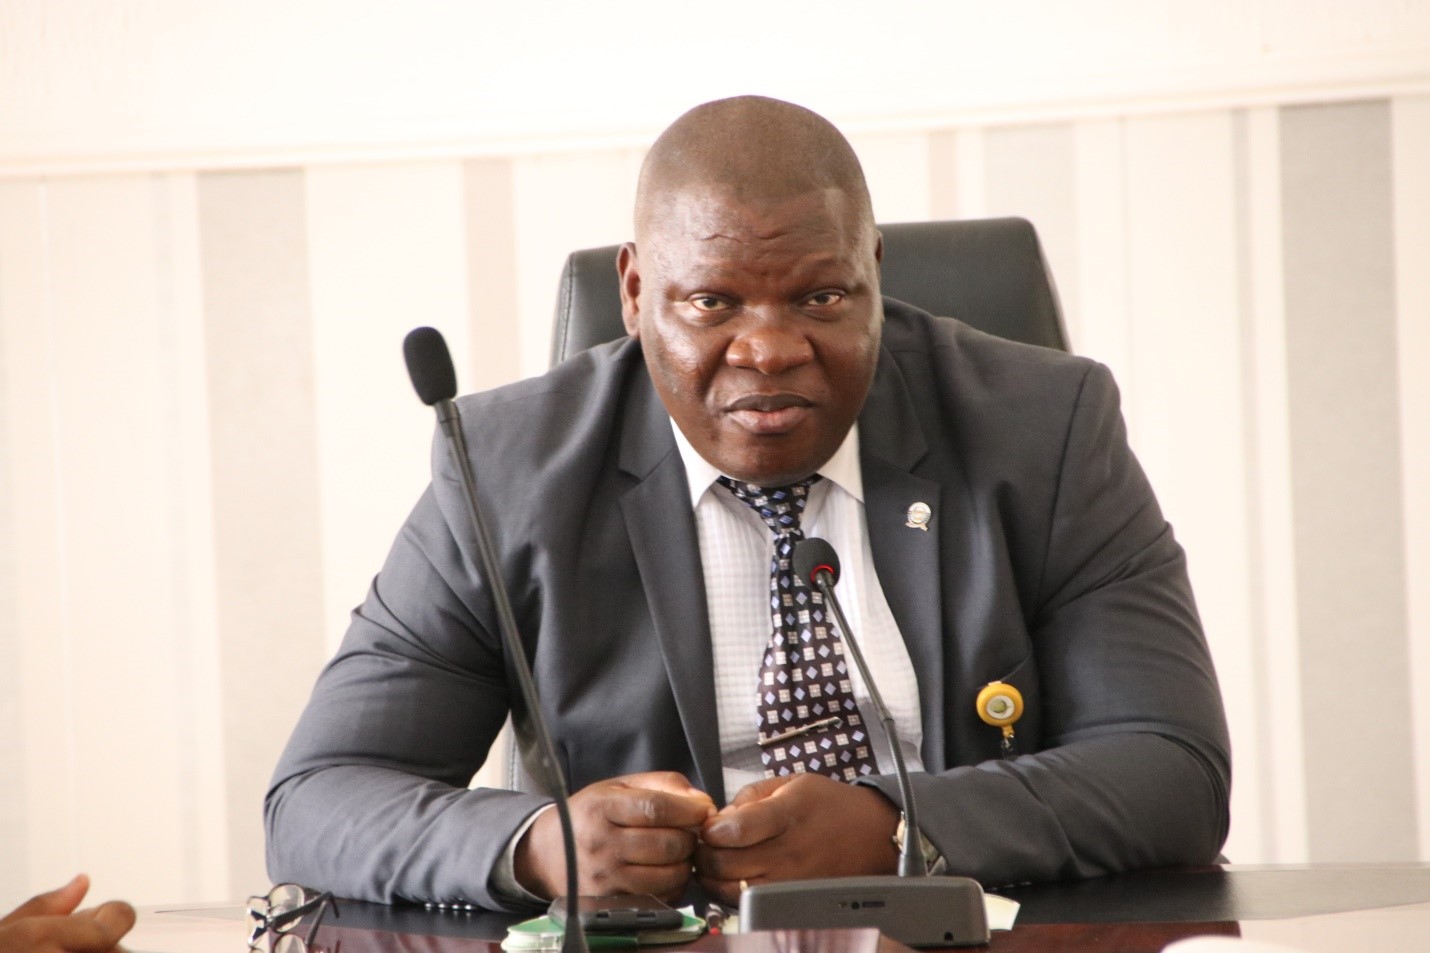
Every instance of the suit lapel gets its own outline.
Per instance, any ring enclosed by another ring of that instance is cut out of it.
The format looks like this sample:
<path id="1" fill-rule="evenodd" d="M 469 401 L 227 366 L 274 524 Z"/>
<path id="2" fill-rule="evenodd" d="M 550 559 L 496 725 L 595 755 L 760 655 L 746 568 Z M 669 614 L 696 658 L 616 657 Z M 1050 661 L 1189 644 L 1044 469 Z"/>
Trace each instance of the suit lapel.
<path id="1" fill-rule="evenodd" d="M 914 475 L 913 469 L 927 455 L 927 446 L 902 375 L 887 350 L 882 353 L 871 391 L 860 416 L 860 440 L 866 523 L 878 578 L 918 676 L 923 735 L 922 754 L 926 771 L 944 769 L 944 659 L 940 554 L 941 522 L 950 516 L 944 512 L 942 489 L 937 482 Z M 911 506 L 923 502 L 933 514 L 926 530 L 908 526 Z"/>
<path id="2" fill-rule="evenodd" d="M 640 481 L 622 496 L 620 504 L 681 721 L 699 777 L 693 780 L 719 804 L 724 804 L 723 778 L 717 722 L 712 649 L 698 540 L 685 471 L 671 431 L 672 425 L 644 371 L 635 375 L 620 450 L 620 468 Z"/>

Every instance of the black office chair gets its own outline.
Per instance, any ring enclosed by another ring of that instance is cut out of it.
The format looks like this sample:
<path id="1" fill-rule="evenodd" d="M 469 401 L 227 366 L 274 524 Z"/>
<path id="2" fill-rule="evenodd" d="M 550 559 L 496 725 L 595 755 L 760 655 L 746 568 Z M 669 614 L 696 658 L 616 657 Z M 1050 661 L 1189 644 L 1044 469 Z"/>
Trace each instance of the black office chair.
<path id="1" fill-rule="evenodd" d="M 955 317 L 983 331 L 1010 339 L 1067 351 L 1068 341 L 1055 289 L 1033 225 L 1019 217 L 960 221 L 905 223 L 879 226 L 885 240 L 881 279 L 883 293 L 938 315 Z M 563 269 L 557 301 L 551 359 L 553 365 L 583 350 L 624 335 L 615 262 L 618 245 L 572 252 Z"/>

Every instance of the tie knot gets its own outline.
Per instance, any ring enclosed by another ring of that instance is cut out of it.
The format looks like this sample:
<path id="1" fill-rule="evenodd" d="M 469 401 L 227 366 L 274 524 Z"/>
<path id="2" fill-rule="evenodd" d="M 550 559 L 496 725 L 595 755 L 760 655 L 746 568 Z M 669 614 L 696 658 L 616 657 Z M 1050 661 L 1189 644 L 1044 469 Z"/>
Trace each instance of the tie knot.
<path id="1" fill-rule="evenodd" d="M 809 490 L 821 477 L 817 474 L 788 486 L 766 487 L 735 480 L 722 476 L 716 481 L 728 489 L 740 500 L 755 510 L 768 527 L 778 536 L 799 532 L 801 516 L 807 502 Z"/>

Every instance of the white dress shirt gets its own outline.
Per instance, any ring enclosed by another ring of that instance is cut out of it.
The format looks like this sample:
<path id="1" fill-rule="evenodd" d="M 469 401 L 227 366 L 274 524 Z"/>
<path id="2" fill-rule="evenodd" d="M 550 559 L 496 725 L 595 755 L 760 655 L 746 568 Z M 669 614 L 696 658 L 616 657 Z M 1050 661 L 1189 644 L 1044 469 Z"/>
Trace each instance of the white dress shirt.
<path id="1" fill-rule="evenodd" d="M 697 529 L 712 643 L 717 712 L 726 798 L 731 799 L 740 788 L 763 777 L 756 727 L 756 690 L 762 659 L 771 634 L 768 594 L 774 535 L 755 511 L 715 480 L 723 474 L 700 456 L 673 422 L 674 436 L 685 467 Z M 825 538 L 840 556 L 841 578 L 834 588 L 887 707 L 893 715 L 909 770 L 922 770 L 920 751 L 922 732 L 917 681 L 912 662 L 887 603 L 874 566 L 865 522 L 857 424 L 830 460 L 816 471 L 824 478 L 811 488 L 800 526 L 807 537 Z M 856 701 L 868 729 L 880 773 L 893 773 L 892 751 L 859 672 L 851 658 L 850 673 Z"/>
<path id="2" fill-rule="evenodd" d="M 686 472 L 698 536 L 712 643 L 718 729 L 727 802 L 743 787 L 764 777 L 757 741 L 756 691 L 763 655 L 772 632 L 767 593 L 775 537 L 756 512 L 715 481 L 723 474 L 701 457 L 672 420 L 671 426 Z M 841 578 L 834 588 L 885 703 L 894 717 L 908 770 L 921 771 L 922 728 L 917 680 L 909 653 L 889 608 L 875 570 L 866 527 L 856 423 L 832 458 L 817 471 L 824 479 L 812 486 L 800 524 L 806 536 L 826 539 L 840 556 Z M 868 730 L 880 773 L 892 774 L 894 769 L 890 745 L 857 667 L 850 659 L 850 674 L 856 702 Z M 492 876 L 494 890 L 512 899 L 539 900 L 514 880 L 514 854 L 517 843 L 548 806 L 533 813 L 515 833 Z"/>

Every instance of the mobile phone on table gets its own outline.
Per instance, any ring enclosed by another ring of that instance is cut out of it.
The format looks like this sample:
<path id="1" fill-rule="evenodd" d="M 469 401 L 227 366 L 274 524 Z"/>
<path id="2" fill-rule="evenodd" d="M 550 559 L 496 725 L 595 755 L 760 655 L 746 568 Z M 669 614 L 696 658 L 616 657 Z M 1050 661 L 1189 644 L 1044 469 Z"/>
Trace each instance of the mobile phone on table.
<path id="1" fill-rule="evenodd" d="M 610 895 L 606 896 L 581 896 L 579 904 L 579 922 L 584 932 L 592 933 L 625 933 L 649 930 L 672 930 L 680 928 L 684 922 L 683 913 L 650 895 Z M 556 924 L 564 926 L 567 920 L 567 897 L 561 896 L 552 901 L 547 914 Z"/>

